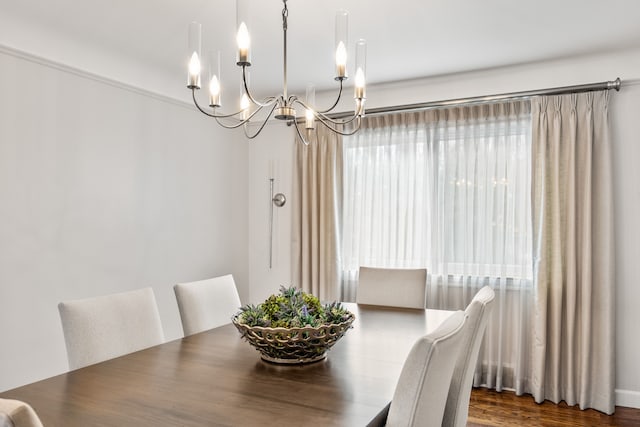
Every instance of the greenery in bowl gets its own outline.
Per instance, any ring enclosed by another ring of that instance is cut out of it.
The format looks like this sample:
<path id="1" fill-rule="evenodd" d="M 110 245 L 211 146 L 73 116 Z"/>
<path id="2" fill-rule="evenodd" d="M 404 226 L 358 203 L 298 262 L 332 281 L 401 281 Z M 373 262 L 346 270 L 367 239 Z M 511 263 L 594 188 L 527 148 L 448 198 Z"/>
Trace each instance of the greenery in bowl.
<path id="1" fill-rule="evenodd" d="M 272 295 L 263 302 L 257 305 L 249 304 L 241 308 L 236 316 L 237 322 L 251 327 L 288 328 L 299 328 L 307 326 L 316 327 L 322 325 L 340 324 L 348 320 L 353 315 L 338 302 L 322 304 L 317 297 L 294 287 L 288 287 L 281 286 L 279 294 Z"/>

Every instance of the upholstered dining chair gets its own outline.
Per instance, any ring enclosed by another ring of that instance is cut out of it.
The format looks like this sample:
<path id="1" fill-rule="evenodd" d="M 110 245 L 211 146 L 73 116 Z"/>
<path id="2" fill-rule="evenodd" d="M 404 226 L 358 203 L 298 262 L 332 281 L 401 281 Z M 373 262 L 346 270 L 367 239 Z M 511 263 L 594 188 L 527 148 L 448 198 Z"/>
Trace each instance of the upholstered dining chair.
<path id="1" fill-rule="evenodd" d="M 485 286 L 478 291 L 466 309 L 468 327 L 464 330 L 463 346 L 466 350 L 459 354 L 454 371 L 448 396 L 442 425 L 448 427 L 463 427 L 467 425 L 468 412 L 473 379 L 477 363 L 479 352 L 489 316 L 492 310 L 495 294 L 491 286 Z"/>
<path id="2" fill-rule="evenodd" d="M 233 276 L 230 274 L 199 281 L 176 284 L 174 290 L 181 318 L 185 336 L 190 335 L 230 323 L 233 315 L 239 308 L 241 304 Z"/>
<path id="3" fill-rule="evenodd" d="M 32 407 L 27 403 L 17 400 L 0 398 L 0 427 L 41 427 L 43 426 L 38 416 Z"/>
<path id="4" fill-rule="evenodd" d="M 433 332 L 421 338 L 415 343 L 405 361 L 389 409 L 385 425 L 395 427 L 399 426 L 408 427 L 440 427 L 442 422 L 450 383 L 457 358 L 459 353 L 467 350 L 462 348 L 467 315 L 462 311 L 457 311 L 450 316 Z"/>
<path id="5" fill-rule="evenodd" d="M 153 290 L 148 288 L 91 298 L 61 302 L 58 306 L 62 324 L 70 369 L 76 369 L 156 345 L 164 343 L 164 334 Z"/>
<path id="6" fill-rule="evenodd" d="M 362 304 L 414 308 L 424 309 L 426 305 L 426 285 L 427 269 L 398 269 L 365 267 L 361 266 L 359 270 L 358 284 L 356 298 L 357 303 Z"/>

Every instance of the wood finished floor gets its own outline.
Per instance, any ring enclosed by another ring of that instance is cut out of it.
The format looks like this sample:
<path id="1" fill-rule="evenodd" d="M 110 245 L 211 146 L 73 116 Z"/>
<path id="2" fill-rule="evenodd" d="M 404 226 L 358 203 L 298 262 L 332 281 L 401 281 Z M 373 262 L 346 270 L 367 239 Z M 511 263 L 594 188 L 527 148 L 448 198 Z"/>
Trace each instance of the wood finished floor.
<path id="1" fill-rule="evenodd" d="M 504 426 L 518 426 L 522 427 L 537 426 L 551 427 L 556 426 L 568 427 L 577 426 L 640 426 L 640 409 L 617 407 L 614 415 L 608 416 L 595 410 L 580 410 L 577 406 L 569 407 L 564 403 L 557 405 L 547 401 L 537 405 L 530 395 L 518 396 L 511 392 L 497 392 L 480 388 L 472 390 L 467 427 Z"/>

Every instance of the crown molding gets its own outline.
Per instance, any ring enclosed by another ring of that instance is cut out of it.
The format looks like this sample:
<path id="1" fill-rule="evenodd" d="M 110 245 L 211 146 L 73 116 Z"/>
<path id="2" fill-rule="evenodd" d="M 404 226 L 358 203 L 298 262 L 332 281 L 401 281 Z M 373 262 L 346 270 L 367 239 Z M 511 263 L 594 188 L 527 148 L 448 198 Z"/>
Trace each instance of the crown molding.
<path id="1" fill-rule="evenodd" d="M 0 44 L 0 53 L 9 56 L 33 63 L 82 78 L 140 95 L 156 100 L 192 110 L 197 110 L 192 104 L 180 99 L 141 88 L 112 78 L 107 77 L 59 62 L 8 46 Z"/>

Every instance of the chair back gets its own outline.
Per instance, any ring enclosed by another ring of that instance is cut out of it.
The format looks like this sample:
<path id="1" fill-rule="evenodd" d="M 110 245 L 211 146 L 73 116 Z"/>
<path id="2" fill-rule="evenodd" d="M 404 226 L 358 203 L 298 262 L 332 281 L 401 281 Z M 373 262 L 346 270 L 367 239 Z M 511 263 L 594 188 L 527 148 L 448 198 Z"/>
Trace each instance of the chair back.
<path id="1" fill-rule="evenodd" d="M 174 286 L 174 290 L 181 318 L 185 337 L 205 330 L 212 329 L 231 322 L 231 317 L 240 309 L 241 303 L 233 277 L 230 273 L 227 275 L 199 281 L 178 284 Z"/>
<path id="2" fill-rule="evenodd" d="M 132 291 L 91 298 L 61 302 L 58 306 L 64 333 L 70 370 L 76 369 L 156 345 L 164 343 L 164 334 L 154 294 L 151 287 Z"/>
<path id="3" fill-rule="evenodd" d="M 457 358 L 461 349 L 466 317 L 465 312 L 459 311 L 454 313 L 449 317 L 433 332 L 419 339 L 412 348 L 403 366 L 389 410 L 386 426 L 435 427 L 440 427 L 442 422 L 450 383 Z"/>
<path id="4" fill-rule="evenodd" d="M 454 371 L 448 396 L 442 425 L 448 427 L 465 427 L 467 424 L 470 396 L 480 348 L 488 320 L 492 309 L 495 293 L 491 287 L 486 286 L 480 289 L 466 309 L 468 327 L 465 327 L 463 343 L 464 350 L 459 354 Z"/>
<path id="5" fill-rule="evenodd" d="M 356 299 L 356 303 L 363 304 L 424 309 L 426 305 L 426 285 L 427 269 L 397 269 L 362 267 L 360 266 Z"/>
<path id="6" fill-rule="evenodd" d="M 17 400 L 0 398 L 0 427 L 41 427 L 43 426 L 38 416 L 32 407 L 27 403 Z"/>

